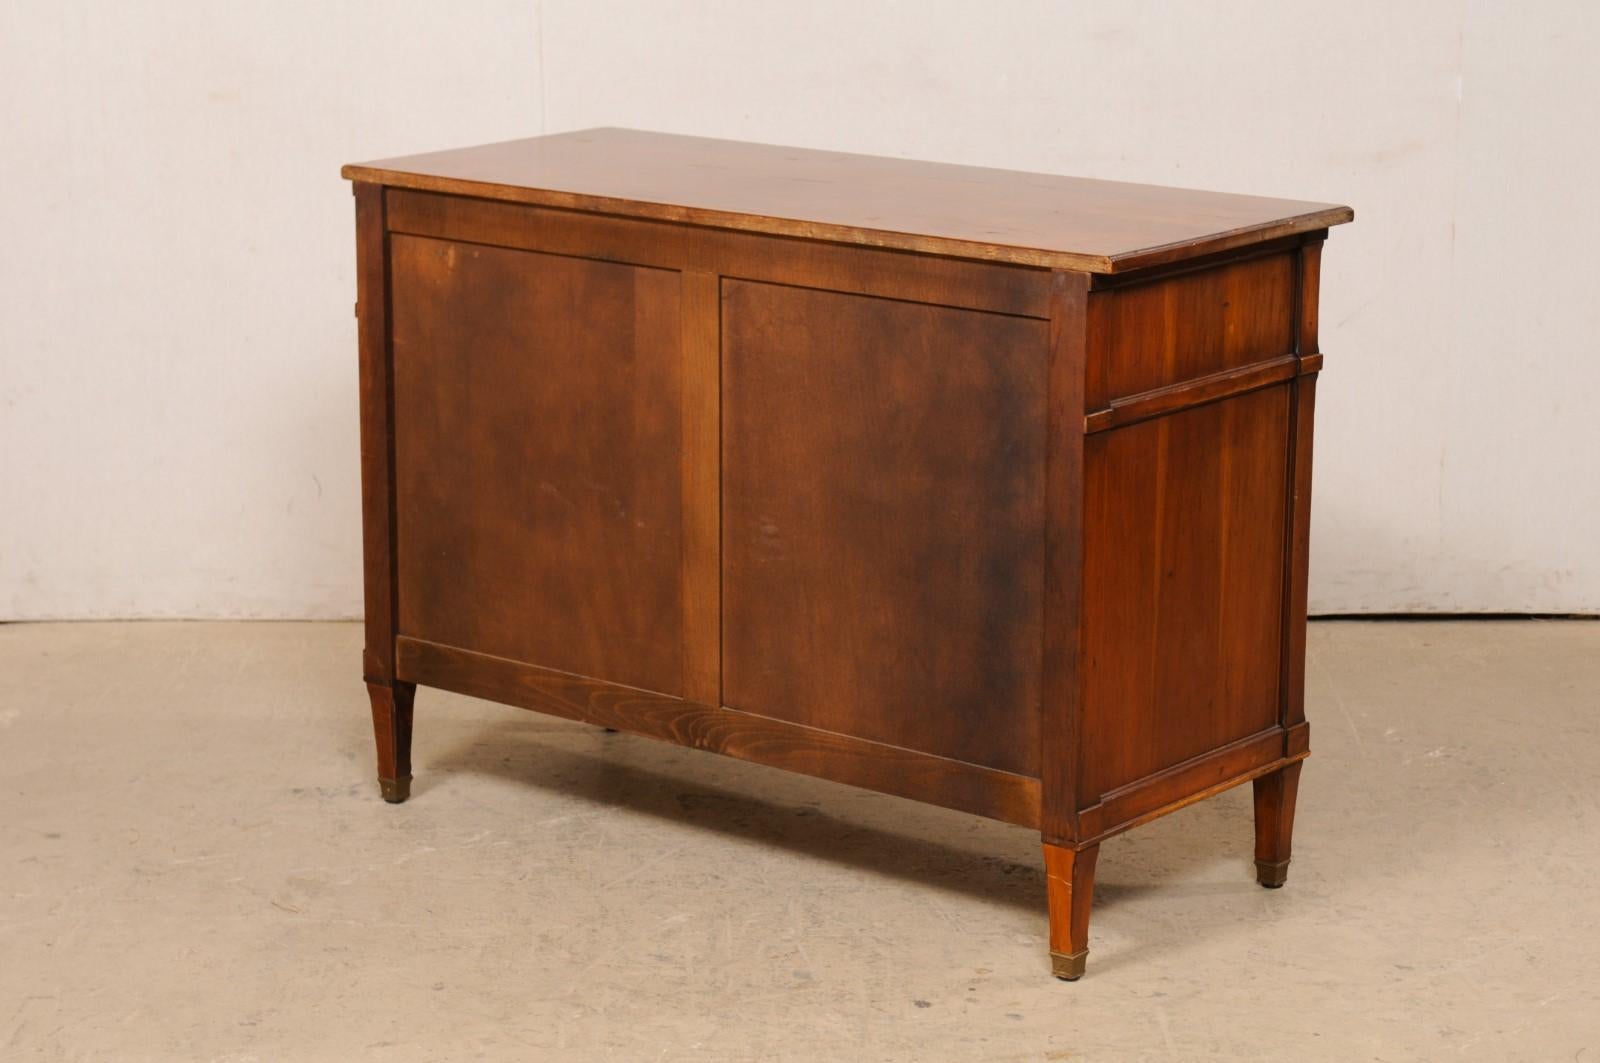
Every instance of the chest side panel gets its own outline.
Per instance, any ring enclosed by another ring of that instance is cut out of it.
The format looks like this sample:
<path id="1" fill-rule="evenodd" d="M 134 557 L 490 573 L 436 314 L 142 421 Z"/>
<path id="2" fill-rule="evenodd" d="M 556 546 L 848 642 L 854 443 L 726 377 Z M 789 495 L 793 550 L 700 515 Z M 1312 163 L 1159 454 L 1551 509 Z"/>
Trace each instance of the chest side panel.
<path id="1" fill-rule="evenodd" d="M 1089 437 L 1085 445 L 1085 713 L 1083 797 L 1091 799 L 1271 727 L 1278 721 L 1279 650 L 1281 627 L 1289 399 L 1287 385 L 1278 386 Z"/>
<path id="2" fill-rule="evenodd" d="M 1285 641 L 1292 618 L 1287 601 L 1296 379 L 1320 361 L 1300 340 L 1296 323 L 1306 310 L 1304 252 L 1299 245 L 1149 280 L 1138 280 L 1089 295 L 1083 533 L 1082 732 L 1077 791 L 1080 808 L 1104 804 L 1084 830 L 1112 827 L 1197 787 L 1282 756 Z"/>

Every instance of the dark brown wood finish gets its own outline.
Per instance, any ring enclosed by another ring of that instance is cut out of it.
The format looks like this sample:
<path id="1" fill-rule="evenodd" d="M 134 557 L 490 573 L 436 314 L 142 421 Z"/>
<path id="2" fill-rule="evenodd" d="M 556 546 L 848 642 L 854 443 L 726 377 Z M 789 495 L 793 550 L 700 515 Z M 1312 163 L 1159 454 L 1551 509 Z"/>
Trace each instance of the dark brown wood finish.
<path id="1" fill-rule="evenodd" d="M 730 708 L 710 706 L 404 637 L 398 640 L 400 675 L 415 683 L 528 708 L 571 719 L 929 803 L 954 808 L 1030 828 L 1038 828 L 1039 788 L 1035 779 Z"/>
<path id="2" fill-rule="evenodd" d="M 1346 208 L 614 131 L 556 136 L 345 169 L 356 180 L 368 682 L 384 797 L 407 793 L 413 683 L 447 689 L 1038 828 L 1045 846 L 1053 969 L 1064 979 L 1082 974 L 1098 844 L 1105 838 L 1233 786 L 1254 782 L 1259 880 L 1277 886 L 1287 865 L 1300 763 L 1310 750 L 1304 708 L 1305 607 L 1320 251 L 1327 227 L 1351 218 Z"/>
<path id="3" fill-rule="evenodd" d="M 346 166 L 344 177 L 397 187 L 609 214 L 1095 273 L 1121 273 L 1351 221 L 1350 208 L 1333 205 L 614 129 L 594 129 Z"/>
<path id="4" fill-rule="evenodd" d="M 732 707 L 1015 773 L 1037 772 L 1044 484 L 1045 322 L 898 301 L 731 280 L 724 283 L 723 417 L 724 699 Z"/>
<path id="5" fill-rule="evenodd" d="M 1288 252 L 1217 265 L 1212 268 L 1095 293 L 1094 300 L 1106 303 L 1104 323 L 1087 368 L 1086 401 L 1092 411 L 1120 399 L 1264 362 L 1293 353 L 1295 278 L 1294 256 Z"/>
<path id="6" fill-rule="evenodd" d="M 671 694 L 683 693 L 683 536 L 680 280 L 670 271 L 396 235 L 392 241 L 394 388 L 399 529 L 399 633 Z"/>
<path id="7" fill-rule="evenodd" d="M 1295 348 L 1303 373 L 1291 391 L 1291 414 L 1294 427 L 1288 463 L 1290 500 L 1286 538 L 1284 644 L 1281 655 L 1283 675 L 1281 689 L 1283 727 L 1290 729 L 1305 726 L 1304 698 L 1310 531 L 1312 453 L 1316 374 L 1323 360 L 1318 345 L 1318 316 L 1321 240 L 1306 243 L 1299 258 L 1299 291 Z"/>
<path id="8" fill-rule="evenodd" d="M 1041 829 L 1046 842 L 1069 843 L 1080 836 L 1076 787 L 1082 755 L 1084 591 L 1083 571 L 1085 514 L 1083 496 L 1085 434 L 1079 430 L 1085 405 L 1085 369 L 1090 328 L 1089 279 L 1085 274 L 1060 271 L 1053 274 L 1048 354 L 1045 555 L 1041 672 L 1042 692 L 1039 755 L 1042 800 Z"/>
<path id="9" fill-rule="evenodd" d="M 682 369 L 682 563 L 683 697 L 699 703 L 718 705 L 722 703 L 721 575 L 720 510 L 721 483 L 719 382 L 721 375 L 720 277 L 713 272 L 685 271 L 681 275 Z"/>
<path id="10" fill-rule="evenodd" d="M 387 196 L 387 216 L 393 232 L 694 272 L 1040 318 L 1048 316 L 1048 272 L 967 260 L 623 218 L 391 189 Z"/>
<path id="11" fill-rule="evenodd" d="M 1111 400 L 1106 408 L 1089 413 L 1084 420 L 1084 430 L 1091 433 L 1121 427 L 1248 392 L 1286 381 L 1301 371 L 1301 359 L 1291 353 L 1280 357 L 1224 370 L 1152 389 L 1148 391 Z"/>
<path id="12" fill-rule="evenodd" d="M 387 683 L 372 681 L 367 683 L 376 743 L 380 789 L 385 801 L 400 803 L 407 799 L 412 778 L 410 757 L 415 683 L 395 680 Z"/>
<path id="13" fill-rule="evenodd" d="M 357 304 L 359 351 L 360 435 L 363 530 L 365 643 L 362 668 L 367 681 L 385 683 L 393 679 L 395 620 L 395 568 L 394 445 L 390 379 L 388 257 L 383 188 L 368 184 L 356 184 Z"/>
<path id="14" fill-rule="evenodd" d="M 1278 724 L 1279 647 L 1282 604 L 1284 481 L 1288 431 L 1288 395 L 1283 385 L 1090 437 L 1086 443 L 1084 609 L 1093 620 L 1085 626 L 1084 748 L 1077 792 L 1081 803 Z"/>

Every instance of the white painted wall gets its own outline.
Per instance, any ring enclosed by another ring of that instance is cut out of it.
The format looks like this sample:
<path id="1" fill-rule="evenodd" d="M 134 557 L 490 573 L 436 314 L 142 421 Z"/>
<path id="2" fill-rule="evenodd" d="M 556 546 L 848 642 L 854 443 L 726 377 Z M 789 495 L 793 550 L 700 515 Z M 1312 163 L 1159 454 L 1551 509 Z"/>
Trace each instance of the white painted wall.
<path id="1" fill-rule="evenodd" d="M 352 196 L 338 169 L 346 161 L 538 131 L 536 12 L 525 0 L 438 3 L 431 0 L 273 0 L 269 2 L 0 0 L 0 495 L 0 617 L 203 616 L 352 616 L 361 611 Z"/>
<path id="2" fill-rule="evenodd" d="M 1600 611 L 1600 266 L 1594 170 L 1600 166 L 1600 8 L 1586 3 L 1054 3 L 483 0 L 473 3 L 78 3 L 0 6 L 0 605 L 0 616 L 345 616 L 360 612 L 351 207 L 336 166 L 348 160 L 605 124 L 1351 203 L 1359 220 L 1334 232 L 1325 254 L 1312 597 L 1314 611 Z"/>

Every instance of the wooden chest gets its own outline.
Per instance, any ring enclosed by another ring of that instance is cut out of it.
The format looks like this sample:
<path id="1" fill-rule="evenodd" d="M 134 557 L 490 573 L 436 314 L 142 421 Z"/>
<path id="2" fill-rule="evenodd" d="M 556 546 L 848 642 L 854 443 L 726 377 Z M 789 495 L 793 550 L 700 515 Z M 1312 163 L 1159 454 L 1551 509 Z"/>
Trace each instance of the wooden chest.
<path id="1" fill-rule="evenodd" d="M 447 689 L 988 816 L 1042 832 L 1054 973 L 1069 980 L 1083 973 L 1095 856 L 1100 840 L 1238 783 L 1255 781 L 1257 877 L 1267 887 L 1284 882 L 1300 761 L 1308 754 L 1303 671 L 1319 256 L 1327 228 L 1353 216 L 1343 207 L 614 130 L 594 130 L 345 167 L 356 194 L 368 686 L 384 797 L 406 799 L 415 685 Z"/>

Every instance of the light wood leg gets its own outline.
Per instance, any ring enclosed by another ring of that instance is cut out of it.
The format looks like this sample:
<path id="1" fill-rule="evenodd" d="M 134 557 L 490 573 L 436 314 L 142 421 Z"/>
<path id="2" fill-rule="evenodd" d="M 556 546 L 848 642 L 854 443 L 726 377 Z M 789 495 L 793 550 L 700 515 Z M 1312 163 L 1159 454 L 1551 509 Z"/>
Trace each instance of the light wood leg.
<path id="1" fill-rule="evenodd" d="M 1099 845 L 1095 844 L 1076 850 L 1045 843 L 1044 848 L 1049 914 L 1049 938 L 1053 972 L 1060 980 L 1077 980 L 1086 971 L 1087 939 L 1095 867 Z"/>

